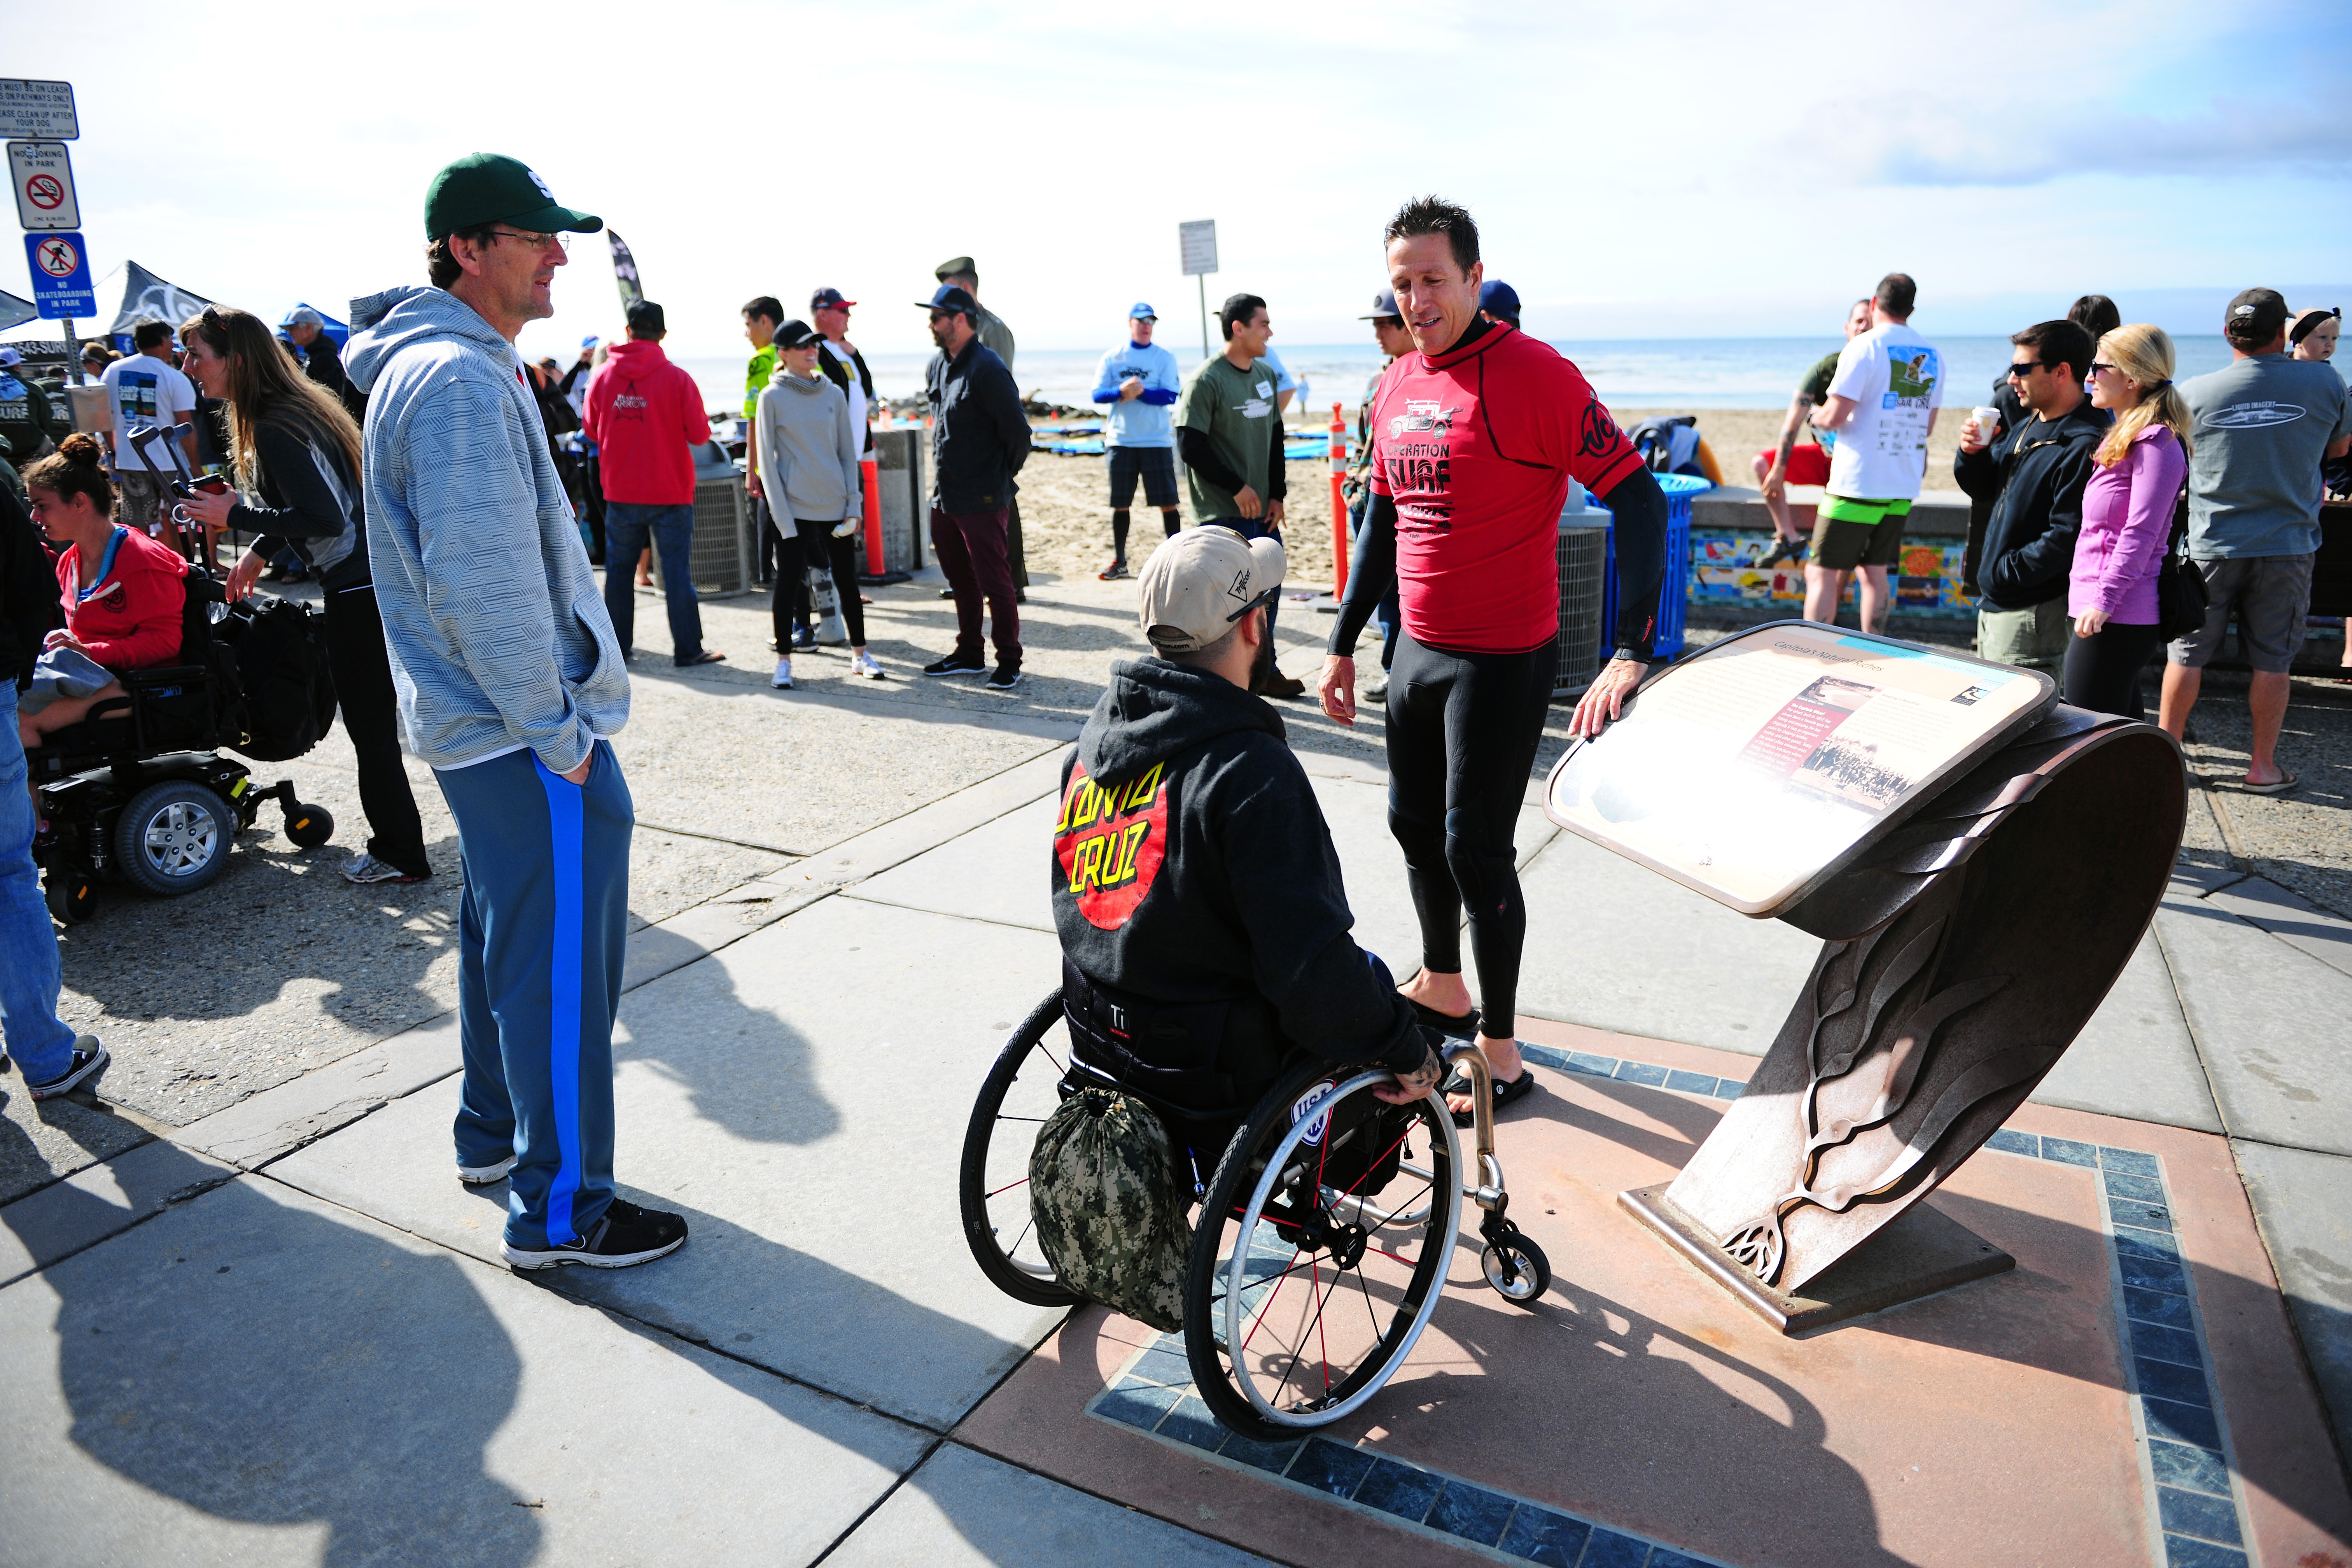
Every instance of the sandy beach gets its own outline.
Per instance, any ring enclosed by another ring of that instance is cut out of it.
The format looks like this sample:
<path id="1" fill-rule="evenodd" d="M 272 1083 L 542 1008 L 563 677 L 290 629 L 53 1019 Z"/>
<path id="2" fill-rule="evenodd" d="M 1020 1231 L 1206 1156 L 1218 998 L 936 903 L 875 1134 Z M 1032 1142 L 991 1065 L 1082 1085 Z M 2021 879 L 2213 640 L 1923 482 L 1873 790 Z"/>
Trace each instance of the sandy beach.
<path id="1" fill-rule="evenodd" d="M 1111 555 L 1107 464 L 1102 457 L 1065 457 L 1038 452 L 1033 455 L 1019 475 L 1025 550 L 1032 575 L 1090 575 L 1101 570 Z M 1285 534 L 1291 589 L 1328 591 L 1331 584 L 1331 522 L 1328 461 L 1318 458 L 1287 464 L 1288 515 Z M 1678 412 L 1695 415 L 1730 485 L 1753 484 L 1748 463 L 1755 452 L 1773 444 L 1784 409 L 1625 409 L 1612 410 L 1622 425 Z M 1952 489 L 1951 467 L 1965 408 L 1948 408 L 1941 413 L 1930 447 L 1926 479 L 1928 489 Z M 1129 547 L 1129 570 L 1139 570 L 1160 533 L 1159 513 L 1146 505 L 1139 489 Z M 1294 423 L 1294 434 L 1307 433 L 1307 427 Z"/>

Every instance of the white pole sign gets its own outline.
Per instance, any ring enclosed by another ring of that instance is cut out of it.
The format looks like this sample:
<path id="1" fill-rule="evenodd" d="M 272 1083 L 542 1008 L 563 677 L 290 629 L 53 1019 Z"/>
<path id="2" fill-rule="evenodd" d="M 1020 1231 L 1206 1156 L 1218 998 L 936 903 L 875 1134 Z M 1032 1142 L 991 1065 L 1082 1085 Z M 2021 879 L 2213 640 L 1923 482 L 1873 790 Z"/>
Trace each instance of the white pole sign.
<path id="1" fill-rule="evenodd" d="M 0 136 L 32 140 L 71 141 L 79 137 L 73 87 L 67 81 L 0 78 Z"/>
<path id="2" fill-rule="evenodd" d="M 1180 243 L 1183 275 L 1190 276 L 1213 273 L 1219 271 L 1215 222 L 1212 219 L 1180 222 Z"/>
<path id="3" fill-rule="evenodd" d="M 29 230 L 75 230 L 80 226 L 77 197 L 67 144 L 58 142 L 11 142 L 7 143 L 9 167 L 21 227 Z"/>

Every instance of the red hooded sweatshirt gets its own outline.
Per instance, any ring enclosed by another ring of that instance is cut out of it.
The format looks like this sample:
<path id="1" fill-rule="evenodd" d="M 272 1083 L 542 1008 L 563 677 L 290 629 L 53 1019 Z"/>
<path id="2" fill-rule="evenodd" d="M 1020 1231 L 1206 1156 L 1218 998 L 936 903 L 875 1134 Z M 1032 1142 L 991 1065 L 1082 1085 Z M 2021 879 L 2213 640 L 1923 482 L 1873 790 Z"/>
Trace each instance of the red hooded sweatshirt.
<path id="1" fill-rule="evenodd" d="M 86 591 L 78 588 L 80 567 L 79 546 L 70 546 L 58 557 L 57 571 L 68 631 L 87 648 L 92 660 L 116 672 L 177 663 L 183 645 L 186 563 L 175 552 L 140 531 L 118 526 L 111 536 L 110 560 L 101 556 L 105 574 Z"/>
<path id="2" fill-rule="evenodd" d="M 690 505 L 696 497 L 692 448 L 710 441 L 710 429 L 698 386 L 688 373 L 668 362 L 657 342 L 631 340 L 612 346 L 607 362 L 595 374 L 585 400 L 584 432 L 599 449 L 603 489 L 606 500 L 626 504 Z"/>

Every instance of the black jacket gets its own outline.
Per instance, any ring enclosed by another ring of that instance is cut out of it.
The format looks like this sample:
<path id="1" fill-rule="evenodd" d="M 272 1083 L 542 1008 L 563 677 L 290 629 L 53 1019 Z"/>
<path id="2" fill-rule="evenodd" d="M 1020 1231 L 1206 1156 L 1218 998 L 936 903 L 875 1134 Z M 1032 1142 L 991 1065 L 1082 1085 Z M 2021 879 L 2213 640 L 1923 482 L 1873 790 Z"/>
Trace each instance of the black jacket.
<path id="1" fill-rule="evenodd" d="M 2084 401 L 2060 420 L 2023 419 L 1983 450 L 1957 452 L 1954 471 L 1958 486 L 1971 497 L 1992 501 L 1971 573 L 1984 604 L 1998 610 L 2021 610 L 2065 596 L 2081 517 L 2084 490 L 2093 469 L 2092 454 L 2108 428 L 2108 416 Z"/>
<path id="2" fill-rule="evenodd" d="M 927 395 L 932 419 L 933 479 L 929 504 L 949 513 L 983 512 L 1009 507 L 1017 488 L 1013 479 L 1031 452 L 1030 427 L 1013 376 L 1001 359 L 975 338 L 951 361 L 943 353 L 933 355 L 926 373 Z"/>
<path id="3" fill-rule="evenodd" d="M 259 497 L 242 500 L 230 510 L 229 527 L 258 535 L 251 548 L 268 560 L 289 544 L 318 575 L 323 591 L 336 592 L 371 583 L 362 489 L 333 444 L 313 439 L 307 431 L 285 421 L 265 417 L 256 428 L 256 454 Z"/>
<path id="4" fill-rule="evenodd" d="M 21 689 L 28 686 L 47 632 L 62 624 L 61 595 L 54 561 L 40 542 L 27 510 L 5 486 L 0 486 L 0 679 L 6 679 Z"/>
<path id="5" fill-rule="evenodd" d="M 1269 704 L 1214 675 L 1154 658 L 1113 663 L 1109 680 L 1066 763 L 1050 879 L 1064 958 L 1090 981 L 1142 1002 L 1214 1014 L 1194 1038 L 1238 1106 L 1253 1104 L 1297 1047 L 1333 1064 L 1378 1061 L 1402 1071 L 1420 1066 L 1427 1049 L 1412 1010 L 1386 973 L 1353 942 L 1339 863 L 1309 781 L 1286 742 L 1281 719 Z M 1154 1067 L 1176 1068 L 1181 1044 L 1143 1052 Z"/>

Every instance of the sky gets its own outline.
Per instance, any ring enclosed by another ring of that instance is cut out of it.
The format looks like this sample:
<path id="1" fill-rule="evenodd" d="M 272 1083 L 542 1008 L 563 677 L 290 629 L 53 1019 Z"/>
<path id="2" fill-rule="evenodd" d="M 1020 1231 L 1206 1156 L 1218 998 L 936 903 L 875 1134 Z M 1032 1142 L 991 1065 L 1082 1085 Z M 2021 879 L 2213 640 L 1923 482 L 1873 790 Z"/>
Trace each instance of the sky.
<path id="1" fill-rule="evenodd" d="M 1923 331 L 2006 332 L 2095 290 L 2175 331 L 2216 331 L 2222 300 L 2252 282 L 2322 305 L 2352 270 L 2352 7 L 2316 0 L 2042 4 L 1673 5 L 1101 4 L 525 5 L 109 5 L 107 32 L 152 54 L 137 70 L 93 41 L 81 11 L 13 0 L 6 70 L 75 82 L 83 134 L 72 152 L 88 248 L 101 277 L 130 258 L 198 293 L 272 314 L 423 280 L 422 193 L 436 167 L 478 149 L 512 153 L 626 238 L 681 356 L 734 352 L 744 300 L 774 293 L 795 313 L 826 283 L 859 300 L 851 335 L 877 352 L 927 348 L 921 300 L 942 258 L 977 257 L 983 297 L 1031 348 L 1111 347 L 1137 300 L 1159 309 L 1163 340 L 1198 343 L 1198 289 L 1179 269 L 1177 223 L 1215 218 L 1222 256 L 1207 300 L 1244 289 L 1267 298 L 1277 344 L 1351 342 L 1382 276 L 1381 224 L 1411 195 L 1439 192 L 1477 216 L 1489 269 L 1521 293 L 1528 329 L 1553 339 L 1822 335 L 1889 268 L 1917 278 Z M 556 285 L 557 317 L 525 330 L 525 350 L 570 355 L 584 334 L 619 331 L 619 300 L 602 238 L 583 236 Z M 16 260 L 0 288 L 30 290 Z"/>

